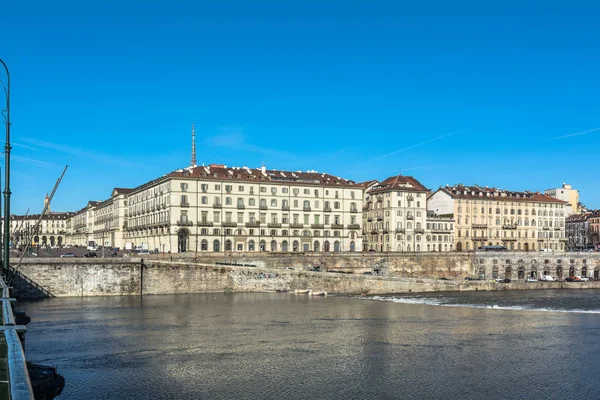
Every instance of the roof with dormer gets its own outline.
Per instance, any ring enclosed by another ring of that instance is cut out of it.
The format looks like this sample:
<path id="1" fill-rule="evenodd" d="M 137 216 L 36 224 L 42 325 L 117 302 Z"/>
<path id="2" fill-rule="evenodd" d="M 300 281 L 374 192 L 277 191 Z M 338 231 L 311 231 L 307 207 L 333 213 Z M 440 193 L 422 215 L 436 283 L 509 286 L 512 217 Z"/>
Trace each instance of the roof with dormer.
<path id="1" fill-rule="evenodd" d="M 383 181 L 373 187 L 368 193 L 369 194 L 384 192 L 392 190 L 397 191 L 424 192 L 428 192 L 430 190 L 413 177 L 411 176 L 396 175 L 398 176 L 391 176 L 387 178 Z"/>
<path id="2" fill-rule="evenodd" d="M 496 201 L 523 202 L 537 202 L 548 203 L 567 204 L 569 203 L 538 192 L 522 191 L 510 191 L 493 187 L 482 187 L 477 185 L 471 186 L 460 185 L 440 187 L 436 192 L 440 191 L 445 193 L 455 199 L 492 199 Z"/>

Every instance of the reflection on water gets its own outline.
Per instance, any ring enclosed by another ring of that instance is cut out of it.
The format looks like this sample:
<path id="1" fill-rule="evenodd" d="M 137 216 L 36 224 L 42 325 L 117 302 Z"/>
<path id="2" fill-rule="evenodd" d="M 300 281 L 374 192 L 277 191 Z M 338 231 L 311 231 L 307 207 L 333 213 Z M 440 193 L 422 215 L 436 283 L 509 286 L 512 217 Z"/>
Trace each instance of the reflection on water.
<path id="1" fill-rule="evenodd" d="M 27 337 L 27 352 L 29 360 L 57 366 L 67 381 L 61 399 L 260 399 L 268 398 L 421 399 L 454 398 L 460 399 L 596 398 L 600 390 L 595 371 L 600 367 L 598 339 L 600 315 L 461 307 L 433 307 L 429 305 L 337 297 L 315 298 L 285 294 L 214 294 L 136 297 L 58 298 L 20 304 L 32 318 Z M 487 299 L 485 294 L 456 294 L 452 301 L 467 304 L 502 304 L 512 302 L 516 292 L 497 293 Z M 592 303 L 598 298 L 598 291 L 565 292 L 580 295 L 580 301 Z M 557 294 L 554 303 L 568 303 L 568 298 Z M 520 292 L 522 296 L 535 298 L 536 294 Z"/>

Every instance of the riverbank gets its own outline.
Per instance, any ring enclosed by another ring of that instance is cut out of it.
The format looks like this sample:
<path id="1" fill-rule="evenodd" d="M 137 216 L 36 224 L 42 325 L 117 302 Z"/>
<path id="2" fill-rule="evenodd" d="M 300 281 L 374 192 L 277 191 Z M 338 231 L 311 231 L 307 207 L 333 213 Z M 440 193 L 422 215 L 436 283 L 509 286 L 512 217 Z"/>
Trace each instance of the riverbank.
<path id="1" fill-rule="evenodd" d="M 418 278 L 391 276 L 379 276 L 351 273 L 321 272 L 283 268 L 267 268 L 225 265 L 213 265 L 194 262 L 130 259 L 35 259 L 24 262 L 19 271 L 20 275 L 14 284 L 14 295 L 25 298 L 32 297 L 107 296 L 228 292 L 253 292 L 309 290 L 334 294 L 357 295 L 457 291 L 525 290 L 536 289 L 585 289 L 600 288 L 600 281 L 582 282 L 539 282 L 529 283 L 514 280 L 510 283 L 499 283 L 489 280 L 469 281 L 461 278 L 452 280 L 448 279 Z"/>

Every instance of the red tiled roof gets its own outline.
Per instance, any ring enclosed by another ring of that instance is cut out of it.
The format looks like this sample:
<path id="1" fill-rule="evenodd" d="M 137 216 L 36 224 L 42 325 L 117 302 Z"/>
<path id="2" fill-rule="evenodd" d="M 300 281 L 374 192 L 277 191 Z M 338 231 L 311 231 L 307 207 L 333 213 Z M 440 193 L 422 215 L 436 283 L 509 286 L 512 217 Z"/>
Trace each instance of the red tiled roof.
<path id="1" fill-rule="evenodd" d="M 541 202 L 550 203 L 567 204 L 569 203 L 547 195 L 536 192 L 532 192 L 526 191 L 522 192 L 516 191 L 509 191 L 492 187 L 486 187 L 457 185 L 455 186 L 448 186 L 440 188 L 439 190 L 445 192 L 453 198 L 462 199 L 492 199 L 496 201 L 525 202 Z"/>
<path id="2" fill-rule="evenodd" d="M 346 187 L 359 189 L 363 187 L 353 181 L 323 173 L 313 171 L 301 172 L 270 170 L 263 170 L 259 168 L 254 169 L 245 167 L 226 167 L 222 165 L 212 165 L 206 166 L 199 166 L 187 168 L 169 173 L 165 177 L 180 178 L 186 178 L 202 180 L 218 180 L 223 181 L 246 182 L 282 184 L 300 184 L 304 185 L 309 184 L 321 186 Z"/>
<path id="3" fill-rule="evenodd" d="M 384 192 L 390 190 L 395 190 L 417 192 L 428 192 L 429 190 L 417 180 L 411 176 L 406 176 L 398 175 L 389 177 L 381 182 L 367 193 L 375 193 Z"/>

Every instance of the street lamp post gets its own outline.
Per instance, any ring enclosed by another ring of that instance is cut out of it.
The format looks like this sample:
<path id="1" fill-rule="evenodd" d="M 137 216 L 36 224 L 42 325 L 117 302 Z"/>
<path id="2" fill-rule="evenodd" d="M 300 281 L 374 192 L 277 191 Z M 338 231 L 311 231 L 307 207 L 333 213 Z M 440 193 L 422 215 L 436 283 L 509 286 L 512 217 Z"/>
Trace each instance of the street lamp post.
<path id="1" fill-rule="evenodd" d="M 4 210 L 4 227 L 3 256 L 3 266 L 5 273 L 8 273 L 9 263 L 10 220 L 10 148 L 11 150 L 10 141 L 10 74 L 7 66 L 1 58 L 0 61 L 6 71 L 7 79 L 7 83 L 4 89 L 6 96 L 6 109 L 2 113 L 5 119 L 6 129 L 5 158 L 5 171 Z"/>

